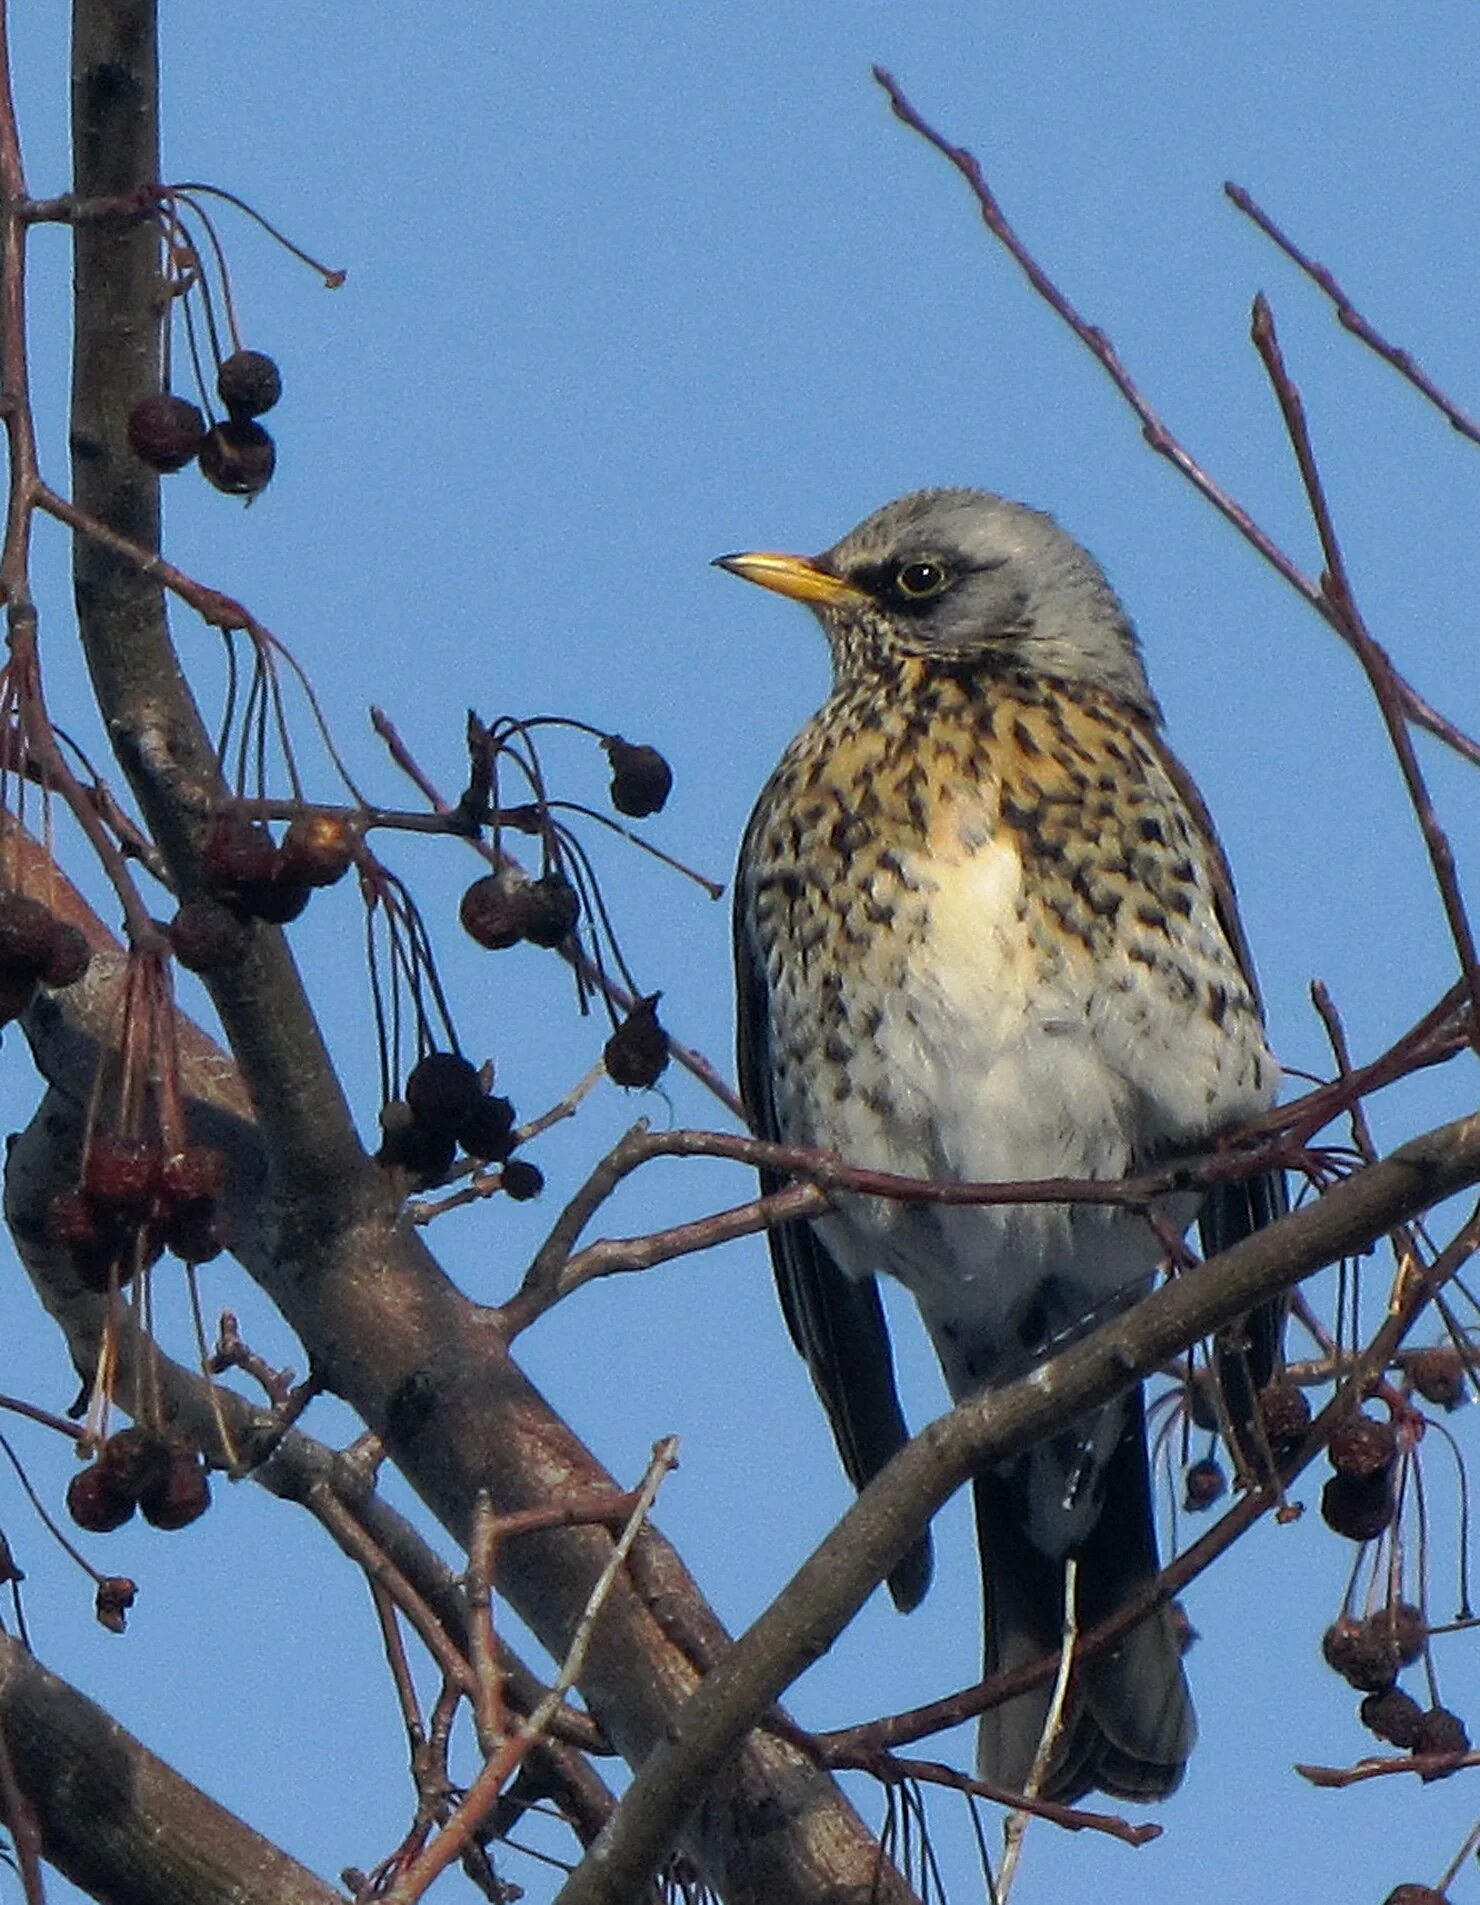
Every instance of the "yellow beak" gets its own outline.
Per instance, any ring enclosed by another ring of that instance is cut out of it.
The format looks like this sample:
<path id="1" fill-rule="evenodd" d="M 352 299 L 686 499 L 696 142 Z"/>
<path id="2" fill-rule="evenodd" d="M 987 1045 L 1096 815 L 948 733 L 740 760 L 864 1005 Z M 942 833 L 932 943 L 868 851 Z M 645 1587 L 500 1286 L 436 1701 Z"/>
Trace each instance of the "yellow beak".
<path id="1" fill-rule="evenodd" d="M 818 567 L 812 560 L 794 555 L 771 552 L 746 552 L 715 558 L 715 565 L 751 582 L 795 600 L 822 606 L 861 604 L 870 599 L 864 591 Z"/>

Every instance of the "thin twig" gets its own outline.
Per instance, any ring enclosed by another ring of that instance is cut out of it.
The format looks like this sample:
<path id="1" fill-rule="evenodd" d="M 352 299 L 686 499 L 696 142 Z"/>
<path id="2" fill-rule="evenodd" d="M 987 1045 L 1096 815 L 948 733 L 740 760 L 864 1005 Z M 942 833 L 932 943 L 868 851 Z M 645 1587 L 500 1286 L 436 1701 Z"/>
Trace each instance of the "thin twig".
<path id="1" fill-rule="evenodd" d="M 1291 587 L 1345 639 L 1320 588 L 1189 453 L 1150 404 L 1120 360 L 1107 334 L 1082 316 L 1037 261 L 1006 218 L 972 152 L 952 144 L 922 117 L 892 75 L 882 66 L 873 67 L 874 77 L 887 95 L 895 115 L 945 157 L 962 176 L 975 197 L 984 223 L 1022 270 L 1038 294 L 1091 352 L 1140 421 L 1144 440 L 1153 451 L 1167 459 Z M 1462 733 L 1436 712 L 1395 672 L 1392 680 L 1410 718 L 1474 764 L 1480 766 L 1480 743 Z"/>
<path id="2" fill-rule="evenodd" d="M 1459 434 L 1480 445 L 1480 425 L 1453 401 L 1426 374 L 1408 351 L 1391 343 L 1366 320 L 1332 273 L 1303 251 L 1241 185 L 1228 180 L 1222 188 L 1232 203 L 1246 216 L 1332 300 L 1339 323 L 1395 369 L 1433 405 Z"/>

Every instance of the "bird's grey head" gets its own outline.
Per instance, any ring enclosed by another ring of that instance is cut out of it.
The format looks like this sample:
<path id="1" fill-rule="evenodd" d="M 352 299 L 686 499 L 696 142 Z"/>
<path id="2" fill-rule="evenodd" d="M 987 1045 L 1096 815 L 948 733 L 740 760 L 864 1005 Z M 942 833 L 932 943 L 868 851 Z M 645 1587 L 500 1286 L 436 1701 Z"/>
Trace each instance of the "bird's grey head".
<path id="1" fill-rule="evenodd" d="M 1095 560 L 1047 515 L 989 492 L 960 488 L 917 492 L 885 506 L 811 561 L 761 555 L 724 558 L 724 567 L 809 603 L 829 636 L 839 679 L 910 653 L 956 666 L 977 666 L 994 673 L 1028 672 L 1105 691 L 1155 717 L 1157 712 L 1131 622 Z"/>

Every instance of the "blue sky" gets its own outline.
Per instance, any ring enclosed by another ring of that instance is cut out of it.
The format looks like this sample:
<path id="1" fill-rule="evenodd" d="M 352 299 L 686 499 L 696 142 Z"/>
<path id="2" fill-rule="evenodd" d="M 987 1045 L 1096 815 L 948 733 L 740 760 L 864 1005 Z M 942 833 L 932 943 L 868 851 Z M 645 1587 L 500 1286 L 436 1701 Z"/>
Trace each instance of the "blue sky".
<path id="1" fill-rule="evenodd" d="M 1358 669 L 1330 635 L 1148 449 L 1100 373 L 991 244 L 954 174 L 890 118 L 868 64 L 888 63 L 928 117 L 978 153 L 1016 224 L 1194 452 L 1310 570 L 1318 559 L 1274 406 L 1246 338 L 1252 292 L 1271 296 L 1371 627 L 1422 691 L 1475 729 L 1476 451 L 1339 330 L 1325 304 L 1221 198 L 1224 178 L 1241 180 L 1459 400 L 1478 404 L 1473 156 L 1480 22 L 1471 6 L 1280 5 L 999 8 L 968 0 L 713 6 L 466 4 L 406 10 L 262 0 L 251 8 L 165 8 L 168 175 L 229 185 L 350 276 L 330 295 L 243 223 L 224 215 L 248 340 L 282 362 L 278 479 L 249 512 L 182 475 L 166 491 L 173 559 L 251 604 L 312 672 L 356 768 L 391 803 L 406 796 L 363 719 L 382 702 L 435 776 L 454 787 L 464 712 L 570 712 L 666 749 L 678 784 L 653 839 L 721 879 L 766 772 L 825 689 L 824 649 L 808 617 L 707 567 L 739 546 L 822 547 L 883 500 L 923 484 L 981 483 L 1050 510 L 1097 554 L 1137 618 L 1174 744 L 1202 784 L 1231 856 L 1280 1054 L 1291 1068 L 1328 1066 L 1306 987 L 1327 980 L 1360 1057 L 1379 1050 L 1449 983 L 1452 963 L 1420 843 Z M 143 1587 L 127 1639 L 104 1636 L 12 1488 L 0 1512 L 26 1569 L 37 1648 L 179 1766 L 328 1876 L 390 1850 L 410 1813 L 397 1720 L 364 1592 L 300 1514 L 224 1485 L 211 1516 L 181 1536 L 114 1535 L 92 1549 Z M 1304 1522 L 1261 1532 L 1190 1596 L 1202 1743 L 1159 1843 L 1143 1851 L 1034 1829 L 1017 1897 L 1026 1905 L 1080 1886 L 1108 1905 L 1160 1897 L 1380 1900 L 1400 1878 L 1435 1878 L 1466 1827 L 1464 1782 L 1314 1793 L 1291 1762 L 1353 1760 L 1371 1743 L 1316 1653 L 1351 1556 L 1319 1523 L 1311 1480 Z M 532 1374 L 620 1477 L 635 1478 L 660 1433 L 683 1439 L 658 1515 L 732 1625 L 764 1606 L 847 1500 L 825 1427 L 775 1311 L 762 1243 L 584 1292 L 524 1339 Z M 600 1043 L 548 957 L 479 955 L 452 923 L 473 861 L 448 842 L 398 856 L 444 943 L 463 1039 L 530 1113 L 568 1088 Z M 977 1654 L 977 1574 L 960 1505 L 945 1518 L 937 1588 L 907 1623 L 879 1599 L 792 1697 L 804 1721 L 834 1725 L 933 1695 L 970 1677 Z M 727 912 L 628 851 L 595 840 L 629 959 L 680 1035 L 729 1065 Z M 449 1217 L 432 1237 L 465 1287 L 492 1300 L 510 1289 L 553 1204 L 633 1115 L 711 1122 L 704 1095 L 675 1076 L 668 1104 L 605 1093 L 540 1147 L 546 1205 Z M 368 1130 L 375 1111 L 373 1055 L 349 894 L 334 893 L 293 929 Z M 62 10 L 28 6 L 13 25 L 32 191 L 64 187 Z M 66 263 L 61 232 L 37 234 L 32 330 L 50 475 L 65 472 Z M 745 1195 L 739 1172 L 655 1167 L 599 1227 L 632 1232 Z M 72 1387 L 59 1342 L 13 1284 L 0 1386 L 60 1406 Z M 83 739 L 61 539 L 45 532 L 37 570 L 52 700 Z M 1394 1091 L 1372 1109 L 1382 1145 L 1467 1108 L 1459 1070 Z M 1480 842 L 1472 788 L 1457 764 L 1421 747 L 1464 871 Z M 547 757 L 564 791 L 600 800 L 604 762 L 573 739 Z M 293 1352 L 226 1267 L 207 1277 L 270 1354 Z M 901 1347 L 915 1419 L 940 1407 L 938 1380 L 906 1317 Z M 935 1808 L 953 1900 L 976 1896 L 959 1813 Z M 177 634 L 208 704 L 217 691 L 215 639 L 182 617 Z M 69 1465 L 37 1432 L 15 1431 L 33 1474 L 59 1500 Z M 1438 1655 L 1448 1701 L 1463 1708 L 1479 1683 L 1461 1640 Z M 1432 1593 L 1436 1619 L 1454 1612 L 1453 1545 L 1441 1516 Z M 29 1089 L 13 1038 L 5 1070 L 18 1123 Z M 538 1901 L 554 1880 L 518 1860 L 508 1870 Z M 183 1305 L 164 1292 L 174 1347 L 187 1354 Z"/>

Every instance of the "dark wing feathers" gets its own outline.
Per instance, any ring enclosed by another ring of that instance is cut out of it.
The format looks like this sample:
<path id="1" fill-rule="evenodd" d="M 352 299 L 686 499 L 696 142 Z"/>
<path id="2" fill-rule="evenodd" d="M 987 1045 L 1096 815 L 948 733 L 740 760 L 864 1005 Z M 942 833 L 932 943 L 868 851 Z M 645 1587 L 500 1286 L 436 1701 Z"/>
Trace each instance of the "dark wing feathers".
<path id="1" fill-rule="evenodd" d="M 809 1223 L 796 1220 L 771 1229 L 768 1240 L 782 1308 L 792 1339 L 805 1361 L 830 1422 L 844 1468 L 855 1487 L 862 1489 L 910 1437 L 898 1399 L 887 1326 L 875 1279 L 853 1279 L 840 1270 Z M 756 1136 L 783 1142 L 773 1102 L 766 981 L 737 909 L 736 941 L 739 1086 Z M 931 1539 L 927 1533 L 903 1556 L 889 1576 L 890 1592 L 902 1612 L 917 1605 L 928 1587 L 932 1566 Z M 762 1192 L 775 1191 L 784 1180 L 763 1170 Z"/>
<path id="2" fill-rule="evenodd" d="M 1278 1297 L 1261 1306 L 1215 1339 L 1215 1364 L 1239 1447 L 1247 1459 L 1257 1438 L 1252 1427 L 1254 1397 L 1276 1372 L 1281 1358 L 1286 1302 Z M 1288 1190 L 1284 1173 L 1276 1171 L 1213 1187 L 1205 1197 L 1199 1216 L 1199 1231 L 1204 1257 L 1211 1257 L 1260 1230 L 1289 1211 Z M 1255 998 L 1259 1000 L 1257 978 L 1238 912 L 1233 880 L 1213 823 L 1195 783 L 1172 753 L 1158 743 L 1158 757 L 1208 844 L 1216 917 Z"/>

